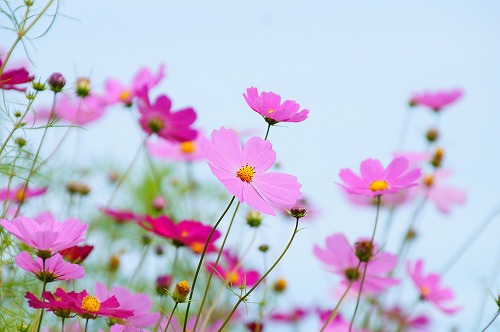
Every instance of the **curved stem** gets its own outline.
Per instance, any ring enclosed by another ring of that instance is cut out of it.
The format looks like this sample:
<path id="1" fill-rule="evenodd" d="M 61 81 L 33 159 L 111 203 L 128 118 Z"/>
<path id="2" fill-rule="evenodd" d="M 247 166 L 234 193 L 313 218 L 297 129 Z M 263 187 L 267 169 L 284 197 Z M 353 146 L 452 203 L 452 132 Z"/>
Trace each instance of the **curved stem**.
<path id="1" fill-rule="evenodd" d="M 138 263 L 130 279 L 129 280 L 129 287 L 131 286 L 133 281 L 139 272 L 143 265 L 146 258 L 146 256 L 148 252 L 149 245 L 145 244 L 143 248 L 143 251 L 140 258 Z"/>
<path id="2" fill-rule="evenodd" d="M 167 324 L 164 331 L 168 331 L 168 326 L 169 326 L 174 313 L 177 308 L 178 304 L 178 302 L 175 302 L 175 304 L 173 308 L 171 313 L 167 322 Z M 161 331 L 161 326 L 160 329 Z"/>
<path id="3" fill-rule="evenodd" d="M 287 245 L 281 254 L 275 262 L 268 270 L 258 281 L 251 289 L 242 296 L 239 299 L 226 319 L 223 324 L 219 329 L 219 332 L 223 331 L 223 329 L 228 323 L 234 314 L 237 308 L 241 302 L 245 301 L 246 299 L 257 287 L 267 276 L 277 265 L 284 256 L 293 241 L 295 236 L 298 231 L 299 218 L 296 218 L 296 222 L 294 231 Z"/>
<path id="4" fill-rule="evenodd" d="M 206 242 L 198 264 L 193 280 L 186 310 L 183 328 L 183 331 L 186 331 L 188 316 L 190 307 L 192 300 L 197 279 L 207 249 L 210 242 L 210 240 L 214 233 L 216 229 L 228 211 L 235 199 L 235 196 L 233 196 L 230 201 L 228 205 L 218 220 L 213 227 L 208 237 Z"/>
<path id="5" fill-rule="evenodd" d="M 267 140 L 271 126 L 271 125 L 269 122 L 268 125 L 267 130 L 265 135 L 264 140 Z"/>
<path id="6" fill-rule="evenodd" d="M 495 320 L 498 316 L 500 314 L 500 310 L 498 310 L 492 319 L 488 324 L 481 332 L 483 332 L 487 330 Z"/>

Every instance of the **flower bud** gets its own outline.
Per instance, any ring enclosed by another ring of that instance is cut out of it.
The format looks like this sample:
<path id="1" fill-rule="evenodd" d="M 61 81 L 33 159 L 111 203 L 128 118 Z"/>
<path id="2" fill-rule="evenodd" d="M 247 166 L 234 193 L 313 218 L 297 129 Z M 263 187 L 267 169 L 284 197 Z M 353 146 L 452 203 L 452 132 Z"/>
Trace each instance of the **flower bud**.
<path id="1" fill-rule="evenodd" d="M 142 237 L 142 243 L 144 246 L 148 245 L 153 241 L 152 237 L 146 234 L 145 233 Z"/>
<path id="2" fill-rule="evenodd" d="M 38 82 L 34 81 L 33 80 L 32 85 L 33 89 L 37 91 L 43 91 L 47 88 L 46 87 L 45 83 L 43 83 L 39 81 Z"/>
<path id="3" fill-rule="evenodd" d="M 66 81 L 62 74 L 56 72 L 52 74 L 51 74 L 49 78 L 48 77 L 48 82 L 50 89 L 56 93 L 61 92 L 66 83 Z"/>
<path id="4" fill-rule="evenodd" d="M 78 194 L 84 196 L 88 195 L 91 189 L 90 188 L 87 184 L 81 182 L 71 181 L 66 184 L 66 190 L 71 194 Z"/>
<path id="5" fill-rule="evenodd" d="M 363 240 L 365 241 L 360 241 L 355 243 L 355 253 L 361 262 L 367 262 L 372 258 L 373 252 L 373 244 L 372 242 L 368 240 Z"/>
<path id="6" fill-rule="evenodd" d="M 155 248 L 155 251 L 156 255 L 160 256 L 163 255 L 164 251 L 162 246 L 161 245 L 157 245 Z"/>
<path id="7" fill-rule="evenodd" d="M 170 288 L 172 280 L 172 277 L 169 275 L 164 275 L 162 276 L 158 276 L 156 279 L 156 290 L 157 294 L 162 295 L 162 296 L 167 294 L 167 290 Z"/>
<path id="8" fill-rule="evenodd" d="M 152 208 L 156 211 L 162 211 L 166 206 L 166 202 L 165 198 L 161 196 L 157 196 L 153 201 L 152 204 Z"/>
<path id="9" fill-rule="evenodd" d="M 14 116 L 18 118 L 21 117 L 22 113 L 18 110 L 17 110 L 15 111 L 14 112 Z"/>
<path id="10" fill-rule="evenodd" d="M 116 255 L 112 255 L 109 260 L 108 265 L 109 269 L 114 272 L 115 271 L 119 268 L 120 264 L 120 260 L 118 256 Z"/>
<path id="11" fill-rule="evenodd" d="M 262 221 L 262 216 L 260 212 L 255 210 L 250 210 L 252 211 L 249 211 L 246 217 L 246 221 L 249 226 L 252 227 L 259 227 Z"/>
<path id="12" fill-rule="evenodd" d="M 22 332 L 28 332 L 30 329 L 31 323 L 29 324 L 24 323 L 24 321 L 22 321 L 17 327 L 17 331 Z"/>
<path id="13" fill-rule="evenodd" d="M 185 280 L 183 280 L 176 285 L 172 295 L 172 299 L 176 302 L 178 303 L 182 303 L 186 301 L 187 297 L 190 292 L 190 288 L 189 283 Z"/>
<path id="14" fill-rule="evenodd" d="M 20 137 L 19 137 L 15 139 L 15 143 L 20 147 L 22 147 L 26 145 L 26 140 L 24 138 Z"/>
<path id="15" fill-rule="evenodd" d="M 433 158 L 430 163 L 432 163 L 430 164 L 436 168 L 437 168 L 441 166 L 444 155 L 444 150 L 441 148 L 437 148 L 434 154 Z"/>
<path id="16" fill-rule="evenodd" d="M 89 95 L 91 90 L 90 80 L 89 79 L 85 77 L 80 77 L 82 78 L 78 78 L 76 82 L 76 94 L 81 97 L 85 97 Z"/>
<path id="17" fill-rule="evenodd" d="M 297 219 L 305 217 L 308 213 L 305 207 L 299 204 L 294 206 L 293 206 L 288 213 L 295 218 L 297 218 Z"/>
<path id="18" fill-rule="evenodd" d="M 276 280 L 273 285 L 273 290 L 278 293 L 280 293 L 284 291 L 287 287 L 287 284 L 286 279 L 282 278 L 281 278 L 277 280 Z"/>
<path id="19" fill-rule="evenodd" d="M 267 245 L 261 245 L 258 247 L 259 251 L 260 251 L 264 253 L 265 253 L 269 250 L 269 246 Z"/>
<path id="20" fill-rule="evenodd" d="M 24 0 L 24 4 L 29 7 L 31 7 L 34 3 L 34 1 L 32 0 Z"/>
<path id="21" fill-rule="evenodd" d="M 426 136 L 427 141 L 431 143 L 436 141 L 439 137 L 439 131 L 436 129 L 432 128 L 427 131 Z"/>

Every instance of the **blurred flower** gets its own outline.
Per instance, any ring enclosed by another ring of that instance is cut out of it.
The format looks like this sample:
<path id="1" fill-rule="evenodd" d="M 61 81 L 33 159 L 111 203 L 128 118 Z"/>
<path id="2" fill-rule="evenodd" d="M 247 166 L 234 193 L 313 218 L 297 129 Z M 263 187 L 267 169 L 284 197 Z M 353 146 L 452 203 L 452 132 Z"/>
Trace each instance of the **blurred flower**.
<path id="1" fill-rule="evenodd" d="M 365 329 L 359 329 L 353 328 L 350 330 L 350 321 L 345 321 L 341 314 L 337 314 L 323 331 L 328 332 L 345 332 L 349 331 L 354 332 L 370 332 Z M 321 326 L 323 326 L 326 322 L 331 313 L 331 309 L 327 311 L 320 311 L 320 318 Z"/>
<path id="2" fill-rule="evenodd" d="M 159 84 L 165 75 L 165 67 L 162 63 L 154 74 L 148 67 L 143 67 L 139 69 L 128 86 L 123 85 L 120 81 L 112 78 L 106 80 L 104 84 L 105 93 L 104 98 L 109 105 L 115 104 L 120 102 L 126 105 L 132 105 L 133 100 L 140 91 L 145 88 L 149 91 L 152 88 Z"/>
<path id="3" fill-rule="evenodd" d="M 395 306 L 391 308 L 383 311 L 383 315 L 389 319 L 396 323 L 396 327 L 405 331 L 411 331 L 428 330 L 430 324 L 430 320 L 427 316 L 423 315 L 419 315 L 414 318 L 411 317 L 413 313 L 406 313 L 400 306 Z"/>
<path id="4" fill-rule="evenodd" d="M 423 106 L 437 112 L 461 98 L 463 94 L 463 90 L 459 89 L 454 89 L 447 91 L 437 91 L 433 92 L 429 91 L 421 93 L 416 93 L 411 97 L 410 104 L 414 106 Z"/>
<path id="5" fill-rule="evenodd" d="M 269 319 L 276 322 L 285 323 L 299 323 L 306 318 L 306 316 L 310 313 L 307 309 L 298 307 L 300 308 L 294 308 L 292 311 L 288 312 L 273 312 L 269 317 Z"/>
<path id="6" fill-rule="evenodd" d="M 181 281 L 182 282 L 177 283 L 172 293 L 172 298 L 175 302 L 180 303 L 182 303 L 186 301 L 187 297 L 191 291 L 189 283 L 185 280 Z"/>
<path id="7" fill-rule="evenodd" d="M 409 161 L 404 157 L 395 157 L 385 170 L 379 160 L 373 159 L 368 159 L 362 162 L 360 167 L 361 177 L 357 176 L 351 169 L 343 169 L 339 172 L 339 176 L 345 184 L 338 184 L 351 194 L 357 194 L 372 197 L 388 194 L 396 194 L 405 189 L 418 185 L 417 181 L 421 175 L 420 169 L 414 169 L 406 172 L 409 166 Z"/>
<path id="8" fill-rule="evenodd" d="M 40 251 L 44 251 L 50 254 L 76 245 L 84 241 L 83 236 L 88 226 L 75 218 L 70 218 L 63 222 L 58 222 L 48 215 L 43 215 L 34 219 L 22 217 L 14 218 L 11 223 L 6 219 L 0 220 L 0 225 L 10 232 L 21 241 L 30 246 Z"/>
<path id="9" fill-rule="evenodd" d="M 28 252 L 23 251 L 15 257 L 15 262 L 20 268 L 33 274 L 40 280 L 48 283 L 58 280 L 65 280 L 80 279 L 84 277 L 85 273 L 84 268 L 76 264 L 64 262 L 60 254 L 56 254 L 44 260 L 37 256 L 34 261 Z"/>
<path id="10" fill-rule="evenodd" d="M 397 257 L 389 253 L 379 252 L 376 244 L 373 244 L 373 252 L 375 253 L 369 261 L 360 263 L 360 259 L 357 257 L 354 249 L 343 234 L 336 233 L 326 238 L 326 248 L 324 249 L 316 244 L 313 249 L 314 255 L 322 262 L 327 265 L 328 270 L 342 277 L 342 285 L 347 286 L 352 282 L 351 291 L 359 291 L 363 271 L 365 270 L 365 265 L 368 264 L 362 290 L 362 292 L 368 292 L 379 293 L 383 291 L 387 288 L 398 284 L 401 280 L 386 276 L 393 270 L 397 264 Z M 359 239 L 358 243 L 365 239 Z"/>
<path id="11" fill-rule="evenodd" d="M 171 141 L 160 139 L 154 142 L 150 141 L 147 142 L 148 152 L 153 156 L 163 159 L 175 161 L 191 161 L 200 160 L 204 158 L 203 154 L 199 148 L 200 140 L 203 135 L 198 134 L 194 140 L 182 142 Z"/>
<path id="12" fill-rule="evenodd" d="M 8 200 L 15 201 L 19 203 L 24 202 L 24 199 L 39 196 L 45 194 L 48 188 L 47 187 L 37 188 L 29 188 L 31 187 L 26 188 L 22 185 L 12 189 L 5 188 L 0 190 L 0 200 Z"/>
<path id="13" fill-rule="evenodd" d="M 105 299 L 114 296 L 120 304 L 116 309 L 119 309 L 127 311 L 132 311 L 134 315 L 118 320 L 117 323 L 124 325 L 136 327 L 147 327 L 155 324 L 160 317 L 160 313 L 153 313 L 149 312 L 153 305 L 153 303 L 149 297 L 145 294 L 139 293 L 133 294 L 126 288 L 118 286 L 115 286 L 108 290 L 104 284 L 97 282 L 95 286 L 95 292 L 98 299 Z"/>
<path id="14" fill-rule="evenodd" d="M 260 273 L 256 270 L 246 270 L 241 267 L 242 264 L 236 256 L 234 256 L 227 251 L 223 251 L 223 255 L 225 259 L 225 265 L 221 267 L 221 263 L 214 268 L 215 262 L 206 263 L 206 267 L 209 273 L 214 269 L 215 270 L 215 274 L 230 286 L 233 287 L 247 286 L 250 287 L 254 286 L 260 278 Z"/>
<path id="15" fill-rule="evenodd" d="M 142 216 L 136 214 L 130 211 L 126 210 L 116 210 L 107 208 L 103 208 L 102 210 L 104 214 L 113 219 L 117 222 L 119 223 L 123 223 L 127 222 L 136 221 L 142 218 Z"/>
<path id="16" fill-rule="evenodd" d="M 165 295 L 167 290 L 169 289 L 171 285 L 172 279 L 171 275 L 161 275 L 163 276 L 158 276 L 156 279 L 156 292 L 160 295 Z"/>
<path id="17" fill-rule="evenodd" d="M 251 108 L 262 116 L 271 126 L 280 122 L 299 122 L 303 121 L 307 118 L 309 111 L 305 109 L 299 111 L 300 105 L 294 101 L 290 100 L 286 100 L 281 104 L 281 97 L 273 92 L 261 92 L 260 96 L 256 87 L 249 87 L 243 95 L 247 103 Z"/>
<path id="18" fill-rule="evenodd" d="M 266 214 L 276 215 L 270 203 L 283 206 L 293 204 L 301 198 L 300 185 L 296 177 L 288 174 L 273 172 L 264 173 L 271 168 L 275 161 L 276 155 L 270 142 L 254 136 L 242 147 L 235 132 L 221 127 L 221 130 L 214 130 L 210 141 L 204 138 L 201 142 L 201 148 L 213 173 L 232 195 L 236 196 L 240 202 L 245 202 L 252 208 Z"/>
<path id="19" fill-rule="evenodd" d="M 66 261 L 77 264 L 83 262 L 94 248 L 94 246 L 90 245 L 84 245 L 82 246 L 75 246 L 59 251 L 59 255 L 60 253 Z"/>
<path id="20" fill-rule="evenodd" d="M 460 307 L 445 307 L 445 302 L 453 300 L 454 296 L 453 291 L 449 288 L 443 288 L 439 285 L 440 281 L 440 277 L 438 274 L 432 273 L 424 275 L 423 270 L 423 261 L 420 259 L 413 264 L 409 262 L 407 264 L 407 272 L 415 284 L 419 291 L 421 299 L 430 301 L 438 308 L 446 314 L 453 314 L 460 310 Z"/>
<path id="21" fill-rule="evenodd" d="M 197 118 L 196 112 L 190 107 L 179 110 L 175 112 L 171 112 L 172 101 L 165 95 L 160 95 L 152 105 L 149 100 L 147 89 L 143 88 L 141 92 L 137 95 L 140 115 L 139 124 L 148 135 L 156 134 L 160 137 L 167 140 L 182 142 L 195 140 L 198 131 L 190 127 Z"/>
<path id="22" fill-rule="evenodd" d="M 4 68 L 4 69 L 0 76 L 0 89 L 6 90 L 10 90 L 25 91 L 26 87 L 21 88 L 16 85 L 27 83 L 33 81 L 34 76 L 30 76 L 27 70 L 23 67 L 24 68 L 20 68 L 10 69 Z M 0 61 L 0 68 L 3 63 L 1 58 Z"/>
<path id="23" fill-rule="evenodd" d="M 443 185 L 442 181 L 452 175 L 452 171 L 447 169 L 438 169 L 431 175 L 424 175 L 423 180 L 423 185 L 418 187 L 418 191 L 422 192 L 427 200 L 434 202 L 439 211 L 445 214 L 449 214 L 453 205 L 461 205 L 465 203 L 467 197 L 466 192 L 459 188 L 451 186 Z"/>

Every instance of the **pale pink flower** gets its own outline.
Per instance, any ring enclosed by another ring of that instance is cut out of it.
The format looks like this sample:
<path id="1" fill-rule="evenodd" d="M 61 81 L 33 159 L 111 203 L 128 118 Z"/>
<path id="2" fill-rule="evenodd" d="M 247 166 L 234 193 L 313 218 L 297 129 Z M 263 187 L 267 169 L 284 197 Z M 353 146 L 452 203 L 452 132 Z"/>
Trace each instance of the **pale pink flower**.
<path id="1" fill-rule="evenodd" d="M 60 254 L 56 254 L 46 259 L 44 265 L 43 259 L 37 256 L 34 261 L 28 252 L 23 251 L 15 257 L 16 264 L 22 269 L 31 273 L 41 280 L 47 282 L 52 282 L 58 280 L 65 280 L 80 279 L 84 277 L 85 272 L 84 268 L 76 264 L 65 262 Z"/>
<path id="2" fill-rule="evenodd" d="M 417 181 L 421 175 L 421 169 L 413 169 L 408 171 L 409 165 L 409 160 L 404 157 L 394 158 L 385 170 L 383 166 L 379 160 L 373 159 L 368 159 L 362 162 L 360 166 L 361 178 L 349 169 L 341 169 L 339 176 L 345 184 L 338 184 L 351 194 L 358 194 L 373 197 L 388 194 L 396 194 L 405 189 L 418 185 Z"/>
<path id="3" fill-rule="evenodd" d="M 405 331 L 417 331 L 428 330 L 429 326 L 431 322 L 429 318 L 425 315 L 421 314 L 413 317 L 414 312 L 406 312 L 399 306 L 395 306 L 391 308 L 383 311 L 383 315 L 395 323 L 395 328 L 399 328 Z"/>
<path id="4" fill-rule="evenodd" d="M 204 157 L 200 149 L 200 140 L 203 136 L 198 133 L 196 139 L 182 142 L 172 141 L 161 139 L 154 141 L 147 141 L 147 147 L 149 152 L 152 156 L 163 159 L 175 161 L 191 161 L 200 160 L 204 158 Z"/>
<path id="5" fill-rule="evenodd" d="M 397 257 L 389 253 L 377 252 L 377 248 L 374 243 L 373 251 L 374 255 L 368 262 L 362 262 L 357 270 L 356 269 L 361 260 L 357 257 L 354 249 L 343 234 L 336 233 L 326 238 L 326 248 L 315 245 L 313 251 L 315 256 L 323 263 L 324 263 L 329 271 L 342 277 L 342 284 L 347 287 L 352 281 L 351 291 L 359 291 L 363 272 L 366 264 L 368 264 L 362 290 L 362 292 L 367 292 L 378 293 L 382 292 L 387 288 L 398 284 L 400 280 L 387 276 L 394 269 L 397 264 Z"/>
<path id="6" fill-rule="evenodd" d="M 245 270 L 241 265 L 241 263 L 238 258 L 227 251 L 223 251 L 223 255 L 225 259 L 225 265 L 218 264 L 214 269 L 215 262 L 208 263 L 206 267 L 209 272 L 215 269 L 214 273 L 225 282 L 229 285 L 233 287 L 239 287 L 242 285 L 250 287 L 254 286 L 258 282 L 260 275 L 257 270 Z"/>
<path id="7" fill-rule="evenodd" d="M 330 322 L 324 331 L 327 332 L 349 332 L 350 325 L 350 321 L 346 321 L 341 314 L 337 314 Z M 323 326 L 326 322 L 331 313 L 331 309 L 326 311 L 319 311 L 320 317 L 320 322 L 321 322 L 320 326 Z M 365 329 L 360 329 L 352 328 L 350 332 L 370 332 Z"/>
<path id="8" fill-rule="evenodd" d="M 120 304 L 117 309 L 133 311 L 133 315 L 124 319 L 120 320 L 119 324 L 135 327 L 147 327 L 156 324 L 160 317 L 160 313 L 155 313 L 149 312 L 153 305 L 152 301 L 146 294 L 138 293 L 133 294 L 126 288 L 118 286 L 115 286 L 108 290 L 104 284 L 97 282 L 95 286 L 95 292 L 98 299 L 105 299 L 114 296 Z"/>
<path id="9" fill-rule="evenodd" d="M 212 132 L 211 140 L 201 139 L 201 148 L 213 173 L 232 195 L 236 196 L 240 202 L 244 202 L 254 209 L 266 214 L 275 215 L 272 205 L 285 206 L 292 206 L 302 196 L 300 191 L 301 185 L 297 181 L 296 177 L 288 174 L 273 172 L 267 172 L 274 164 L 276 156 L 271 143 L 258 137 L 251 137 L 243 148 L 235 132 L 222 127 Z"/>
<path id="10" fill-rule="evenodd" d="M 417 106 L 423 106 L 428 108 L 436 112 L 440 111 L 442 109 L 447 106 L 452 104 L 462 97 L 464 91 L 460 89 L 452 89 L 454 90 L 430 91 L 420 93 L 416 93 L 411 97 L 410 104 Z"/>
<path id="11" fill-rule="evenodd" d="M 303 121 L 307 118 L 309 111 L 306 109 L 300 110 L 300 105 L 292 100 L 285 100 L 283 103 L 280 96 L 272 92 L 264 92 L 258 93 L 258 89 L 254 87 L 249 87 L 243 95 L 247 103 L 251 108 L 262 116 L 271 125 L 281 122 L 299 122 Z"/>
<path id="12" fill-rule="evenodd" d="M 415 284 L 422 300 L 427 300 L 431 302 L 442 311 L 447 314 L 453 314 L 462 309 L 459 307 L 450 307 L 446 306 L 446 303 L 454 299 L 454 295 L 451 289 L 440 286 L 441 277 L 435 273 L 424 275 L 423 268 L 423 260 L 419 259 L 413 264 L 409 262 L 407 264 L 407 272 Z"/>
<path id="13" fill-rule="evenodd" d="M 49 215 L 45 215 L 42 217 L 33 219 L 22 217 L 15 218 L 10 222 L 6 219 L 0 220 L 1 225 L 21 241 L 30 246 L 41 251 L 47 251 L 52 253 L 77 245 L 85 240 L 83 236 L 88 226 L 75 218 L 70 218 L 63 222 L 58 222 Z"/>
<path id="14" fill-rule="evenodd" d="M 446 169 L 436 169 L 432 175 L 423 175 L 423 185 L 418 188 L 428 200 L 434 202 L 439 211 L 445 214 L 449 214 L 453 205 L 461 205 L 465 203 L 467 197 L 466 192 L 459 188 L 443 184 L 443 180 L 451 176 L 453 171 Z"/>

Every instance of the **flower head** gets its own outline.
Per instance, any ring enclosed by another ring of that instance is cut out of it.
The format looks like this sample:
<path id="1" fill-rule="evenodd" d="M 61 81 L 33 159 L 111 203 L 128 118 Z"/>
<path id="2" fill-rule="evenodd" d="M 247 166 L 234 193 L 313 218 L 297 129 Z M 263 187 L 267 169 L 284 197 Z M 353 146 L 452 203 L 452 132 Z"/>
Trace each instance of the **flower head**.
<path id="1" fill-rule="evenodd" d="M 225 260 L 226 265 L 222 266 L 220 264 L 215 267 L 215 274 L 219 276 L 224 282 L 233 287 L 247 286 L 250 287 L 254 286 L 260 278 L 260 273 L 256 270 L 246 270 L 241 267 L 241 263 L 238 258 L 227 251 L 224 251 L 223 253 Z M 209 272 L 214 268 L 215 262 L 207 263 L 206 267 Z"/>
<path id="2" fill-rule="evenodd" d="M 130 211 L 126 210 L 116 210 L 107 208 L 103 208 L 102 211 L 105 214 L 109 217 L 113 219 L 118 223 L 122 224 L 127 222 L 136 221 L 142 218 L 142 216 L 136 214 Z"/>
<path id="3" fill-rule="evenodd" d="M 341 169 L 339 176 L 345 184 L 340 184 L 348 193 L 364 195 L 371 197 L 380 196 L 386 194 L 396 194 L 405 189 L 418 185 L 417 181 L 421 175 L 420 169 L 407 170 L 409 166 L 409 160 L 404 157 L 394 158 L 385 170 L 380 161 L 375 159 L 368 159 L 362 162 L 360 167 L 361 177 L 357 176 L 351 169 Z"/>
<path id="4" fill-rule="evenodd" d="M 90 245 L 83 245 L 81 246 L 75 246 L 59 251 L 59 255 L 60 253 L 66 261 L 77 264 L 83 262 L 94 248 L 94 246 Z"/>
<path id="5" fill-rule="evenodd" d="M 258 137 L 251 137 L 243 148 L 235 132 L 222 127 L 212 132 L 211 140 L 203 139 L 201 143 L 201 149 L 207 159 L 213 174 L 217 177 L 230 193 L 238 198 L 240 202 L 245 202 L 252 208 L 266 214 L 275 215 L 271 204 L 281 206 L 290 206 L 301 198 L 300 185 L 297 181 L 296 177 L 288 174 L 273 172 L 267 172 L 274 163 L 276 156 L 271 143 Z"/>
<path id="6" fill-rule="evenodd" d="M 304 320 L 309 313 L 308 309 L 298 307 L 289 312 L 274 312 L 270 315 L 269 319 L 276 322 L 285 323 L 298 323 Z"/>
<path id="7" fill-rule="evenodd" d="M 19 85 L 33 81 L 34 76 L 30 76 L 27 70 L 23 66 L 22 68 L 8 69 L 4 69 L 0 76 L 0 89 L 7 90 L 11 90 L 24 91 L 27 89 L 24 87 L 17 87 Z M 3 63 L 0 58 L 0 66 L 1 68 Z"/>
<path id="8" fill-rule="evenodd" d="M 58 280 L 67 280 L 80 279 L 84 277 L 85 271 L 81 266 L 63 261 L 61 254 L 56 254 L 46 259 L 44 264 L 43 259 L 37 256 L 34 262 L 29 252 L 22 252 L 15 257 L 15 262 L 20 268 L 33 274 L 40 280 L 47 282 L 52 282 Z"/>
<path id="9" fill-rule="evenodd" d="M 463 93 L 461 89 L 446 90 L 438 91 L 429 91 L 421 93 L 417 93 L 412 96 L 410 101 L 410 105 L 419 106 L 423 106 L 428 108 L 436 112 L 440 111 L 445 107 L 453 103 L 462 97 Z"/>
<path id="10" fill-rule="evenodd" d="M 271 126 L 280 122 L 299 122 L 303 121 L 307 118 L 309 111 L 306 109 L 300 110 L 300 105 L 294 101 L 290 100 L 281 101 L 281 97 L 273 92 L 264 92 L 258 93 L 258 89 L 254 87 L 249 87 L 243 95 L 247 103 L 251 108 L 262 116 Z"/>
<path id="11" fill-rule="evenodd" d="M 175 161 L 194 161 L 203 159 L 204 157 L 199 147 L 199 142 L 202 135 L 198 134 L 196 139 L 182 142 L 172 141 L 161 139 L 155 142 L 149 141 L 147 143 L 148 150 L 151 155 L 158 158 Z"/>
<path id="12" fill-rule="evenodd" d="M 31 187 L 26 188 L 22 185 L 13 189 L 9 189 L 5 188 L 0 190 L 0 200 L 9 200 L 14 201 L 19 203 L 24 201 L 25 199 L 42 195 L 46 193 L 48 187 L 36 188 L 29 188 Z"/>
<path id="13" fill-rule="evenodd" d="M 423 261 L 420 259 L 413 264 L 408 261 L 407 267 L 407 271 L 409 275 L 418 289 L 422 300 L 427 300 L 433 303 L 438 308 L 445 313 L 449 314 L 453 314 L 460 310 L 460 307 L 446 307 L 446 302 L 453 300 L 454 296 L 453 291 L 449 288 L 440 287 L 440 276 L 435 273 L 424 275 L 423 270 Z"/>

